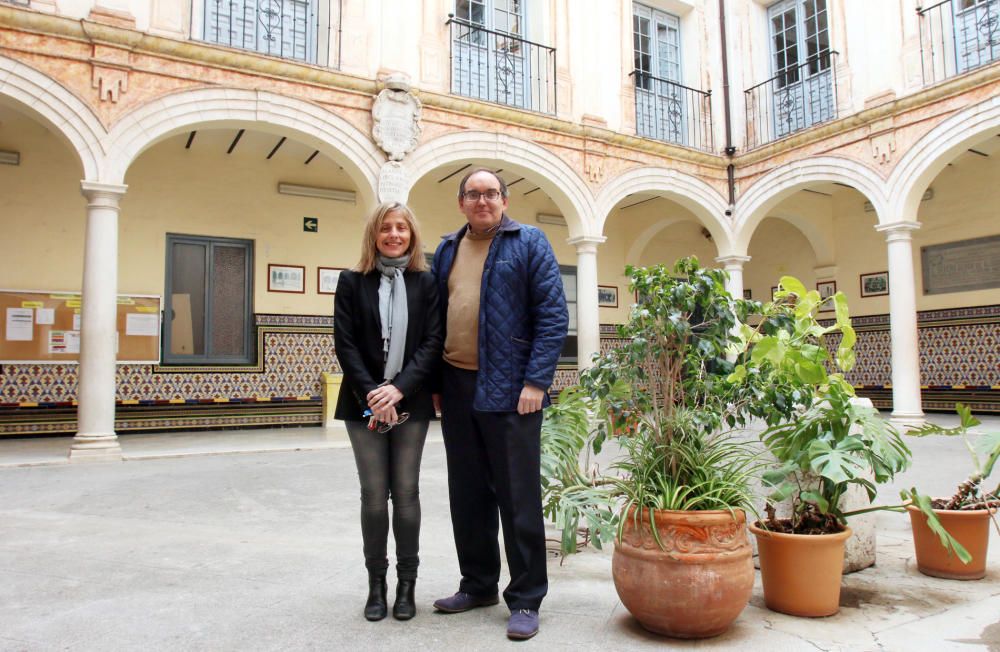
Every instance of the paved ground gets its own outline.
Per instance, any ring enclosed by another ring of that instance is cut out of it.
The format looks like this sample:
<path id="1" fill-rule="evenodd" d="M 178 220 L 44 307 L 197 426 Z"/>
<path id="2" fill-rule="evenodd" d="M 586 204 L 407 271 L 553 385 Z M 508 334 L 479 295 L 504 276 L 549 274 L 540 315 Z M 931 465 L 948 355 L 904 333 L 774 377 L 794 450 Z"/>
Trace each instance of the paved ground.
<path id="1" fill-rule="evenodd" d="M 361 616 L 366 581 L 361 557 L 356 480 L 353 459 L 341 432 L 316 429 L 126 436 L 121 439 L 127 462 L 110 464 L 65 464 L 68 439 L 0 441 L 0 650 L 491 650 L 514 646 L 503 637 L 507 611 L 501 606 L 450 616 L 433 613 L 430 603 L 456 589 L 457 571 L 448 517 L 443 447 L 433 435 L 425 451 L 422 485 L 424 519 L 417 616 L 413 621 L 368 623 Z M 559 650 L 627 650 L 677 648 L 733 650 L 1000 650 L 1000 550 L 994 533 L 991 571 L 985 580 L 961 583 L 923 577 L 914 568 L 907 518 L 902 514 L 879 515 L 878 566 L 845 577 L 840 614 L 826 619 L 797 619 L 765 610 L 758 579 L 752 602 L 725 636 L 701 642 L 674 641 L 645 633 L 620 605 L 610 578 L 610 554 L 589 550 L 564 562 L 550 561 L 550 595 L 543 606 L 541 634 L 523 646 Z M 953 476 L 967 468 L 965 453 L 954 442 L 915 440 L 916 466 L 899 485 L 920 481 L 933 492 L 948 493 Z M 991 419 L 988 428 L 1000 428 L 1000 419 Z"/>

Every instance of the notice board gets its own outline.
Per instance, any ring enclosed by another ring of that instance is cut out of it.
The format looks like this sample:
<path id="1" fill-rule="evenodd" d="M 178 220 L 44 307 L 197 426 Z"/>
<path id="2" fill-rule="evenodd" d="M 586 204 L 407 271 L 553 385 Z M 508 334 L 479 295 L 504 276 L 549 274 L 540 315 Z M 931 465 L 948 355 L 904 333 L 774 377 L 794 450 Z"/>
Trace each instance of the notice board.
<path id="1" fill-rule="evenodd" d="M 0 363 L 75 363 L 79 361 L 81 306 L 81 295 L 77 292 L 59 292 L 12 290 L 0 290 Z M 117 362 L 157 363 L 160 356 L 160 297 L 156 295 L 119 295 L 117 309 Z"/>

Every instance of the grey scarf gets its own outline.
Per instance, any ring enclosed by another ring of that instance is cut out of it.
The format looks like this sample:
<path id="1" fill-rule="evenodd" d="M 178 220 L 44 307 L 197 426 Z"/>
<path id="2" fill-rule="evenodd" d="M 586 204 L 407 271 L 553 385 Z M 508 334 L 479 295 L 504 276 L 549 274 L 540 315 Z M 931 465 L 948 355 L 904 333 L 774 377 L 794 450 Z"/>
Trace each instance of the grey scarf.
<path id="1" fill-rule="evenodd" d="M 410 262 L 410 255 L 394 258 L 387 258 L 379 254 L 375 263 L 376 269 L 381 273 L 378 294 L 385 366 L 384 377 L 386 381 L 392 381 L 402 368 L 408 322 L 407 295 L 403 272 Z"/>

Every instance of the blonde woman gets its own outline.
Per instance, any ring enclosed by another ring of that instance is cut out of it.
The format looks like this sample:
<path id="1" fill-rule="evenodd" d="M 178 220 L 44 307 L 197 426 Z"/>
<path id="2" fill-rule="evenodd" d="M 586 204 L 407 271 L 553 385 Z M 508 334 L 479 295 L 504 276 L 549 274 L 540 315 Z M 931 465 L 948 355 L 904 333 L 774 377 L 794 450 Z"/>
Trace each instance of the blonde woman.
<path id="1" fill-rule="evenodd" d="M 336 291 L 334 320 L 336 352 L 344 377 L 334 416 L 345 421 L 355 457 L 361 488 L 361 519 L 364 557 L 369 576 L 369 593 L 363 615 L 372 622 L 387 616 L 386 582 L 389 521 L 388 500 L 392 501 L 392 526 L 396 547 L 397 592 L 392 615 L 402 621 L 415 616 L 414 591 L 418 565 L 420 510 L 418 483 L 422 452 L 430 419 L 435 415 L 429 388 L 443 349 L 437 286 L 426 268 L 418 225 L 411 209 L 400 203 L 383 203 L 368 218 L 363 238 L 360 263 L 352 270 L 341 273 Z"/>

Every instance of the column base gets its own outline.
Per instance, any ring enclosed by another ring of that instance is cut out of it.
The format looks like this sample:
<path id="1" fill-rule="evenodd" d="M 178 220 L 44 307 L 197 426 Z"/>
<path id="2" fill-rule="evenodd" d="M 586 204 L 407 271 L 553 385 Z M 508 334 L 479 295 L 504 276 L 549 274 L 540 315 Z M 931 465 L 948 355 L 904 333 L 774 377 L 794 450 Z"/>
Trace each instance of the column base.
<path id="1" fill-rule="evenodd" d="M 891 413 L 889 421 L 893 425 L 904 430 L 921 427 L 926 424 L 926 419 L 923 412 L 897 412 L 895 411 Z"/>
<path id="2" fill-rule="evenodd" d="M 122 451 L 116 434 L 106 435 L 79 435 L 75 436 L 68 455 L 70 462 L 116 462 L 122 460 Z"/>

